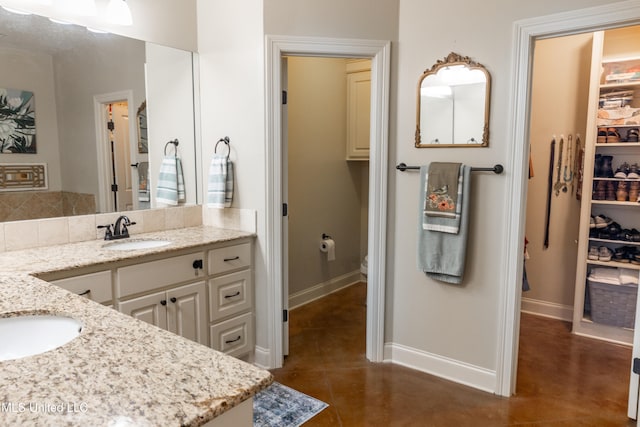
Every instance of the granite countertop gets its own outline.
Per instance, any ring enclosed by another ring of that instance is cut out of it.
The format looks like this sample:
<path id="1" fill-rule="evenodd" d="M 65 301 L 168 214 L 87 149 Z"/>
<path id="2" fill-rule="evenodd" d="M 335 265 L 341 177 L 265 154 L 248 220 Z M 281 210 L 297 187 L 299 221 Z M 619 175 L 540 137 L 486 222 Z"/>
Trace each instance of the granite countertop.
<path id="1" fill-rule="evenodd" d="M 166 239 L 172 241 L 171 245 L 151 249 L 128 251 L 103 250 L 104 241 L 91 241 L 4 253 L 0 254 L 0 318 L 33 313 L 71 316 L 83 323 L 82 332 L 77 338 L 57 349 L 30 357 L 0 362 L 0 415 L 3 425 L 128 426 L 199 426 L 241 403 L 269 385 L 274 380 L 269 372 L 113 310 L 38 279 L 32 275 L 118 261 L 252 236 L 254 234 L 202 226 L 133 236 L 132 238 Z"/>

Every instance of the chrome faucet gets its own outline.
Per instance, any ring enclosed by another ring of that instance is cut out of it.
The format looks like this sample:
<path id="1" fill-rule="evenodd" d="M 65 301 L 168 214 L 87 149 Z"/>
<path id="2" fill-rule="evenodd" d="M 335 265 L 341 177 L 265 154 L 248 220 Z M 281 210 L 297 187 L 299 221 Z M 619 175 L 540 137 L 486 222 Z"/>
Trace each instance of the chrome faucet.
<path id="1" fill-rule="evenodd" d="M 122 215 L 117 218 L 115 224 L 101 225 L 96 228 L 106 228 L 104 240 L 112 240 L 125 238 L 129 237 L 128 227 L 137 223 L 131 221 L 127 216 Z"/>

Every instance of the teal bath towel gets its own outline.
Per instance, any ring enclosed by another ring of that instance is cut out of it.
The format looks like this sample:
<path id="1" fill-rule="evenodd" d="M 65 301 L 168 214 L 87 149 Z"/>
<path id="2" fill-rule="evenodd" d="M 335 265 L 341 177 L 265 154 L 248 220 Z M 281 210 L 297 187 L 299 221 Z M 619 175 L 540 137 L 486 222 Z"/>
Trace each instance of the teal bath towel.
<path id="1" fill-rule="evenodd" d="M 458 193 L 458 198 L 457 202 L 460 206 L 460 223 L 458 232 L 454 233 L 429 230 L 422 226 L 426 221 L 425 205 L 428 191 L 427 183 L 428 166 L 422 166 L 420 170 L 420 183 L 418 237 L 418 268 L 428 276 L 436 280 L 454 284 L 462 283 L 464 272 L 468 231 L 470 204 L 470 175 L 471 167 L 463 165 L 460 169 L 462 176 L 462 191 Z"/>

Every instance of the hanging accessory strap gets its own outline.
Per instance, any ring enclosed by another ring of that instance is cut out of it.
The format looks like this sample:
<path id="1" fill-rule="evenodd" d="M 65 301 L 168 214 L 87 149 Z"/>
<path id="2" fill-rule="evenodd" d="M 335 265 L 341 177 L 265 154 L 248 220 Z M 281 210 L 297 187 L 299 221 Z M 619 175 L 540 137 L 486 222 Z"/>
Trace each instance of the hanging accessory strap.
<path id="1" fill-rule="evenodd" d="M 577 181 L 576 194 L 577 200 L 581 200 L 581 196 L 583 179 L 583 164 L 584 152 L 580 138 L 580 134 L 576 134 L 576 143 L 575 150 L 576 150 L 574 162 L 574 182 Z M 573 181 L 572 183 L 572 192 L 573 190 Z"/>
<path id="2" fill-rule="evenodd" d="M 562 169 L 562 162 L 563 152 L 564 140 L 561 134 L 558 153 L 557 169 L 557 173 L 556 182 L 554 186 L 555 194 L 558 197 L 561 189 L 566 186 L 562 179 L 561 175 Z"/>
<path id="3" fill-rule="evenodd" d="M 573 191 L 573 180 L 574 176 L 572 155 L 573 157 L 573 138 L 570 133 L 568 136 L 568 144 L 566 152 L 567 156 L 566 162 L 564 168 L 563 177 L 565 184 L 562 190 L 563 192 L 567 192 L 567 183 L 571 183 L 571 194 Z"/>
<path id="4" fill-rule="evenodd" d="M 548 177 L 548 187 L 546 205 L 545 229 L 544 242 L 544 249 L 547 249 L 549 246 L 549 232 L 550 224 L 551 202 L 551 196 L 553 189 L 554 156 L 556 142 L 555 137 L 551 140 L 550 153 L 550 157 Z"/>

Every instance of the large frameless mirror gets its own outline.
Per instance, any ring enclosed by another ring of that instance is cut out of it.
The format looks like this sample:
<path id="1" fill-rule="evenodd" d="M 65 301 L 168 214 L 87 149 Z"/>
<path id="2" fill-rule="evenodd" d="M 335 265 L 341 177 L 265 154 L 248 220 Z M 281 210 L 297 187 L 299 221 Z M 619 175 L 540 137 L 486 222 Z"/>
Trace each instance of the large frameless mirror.
<path id="1" fill-rule="evenodd" d="M 439 60 L 429 69 L 424 72 L 419 79 L 417 91 L 417 120 L 415 136 L 415 146 L 419 148 L 434 147 L 473 147 L 488 146 L 489 138 L 490 76 L 484 66 L 473 61 L 468 57 L 464 57 L 452 52 L 443 60 Z"/>

